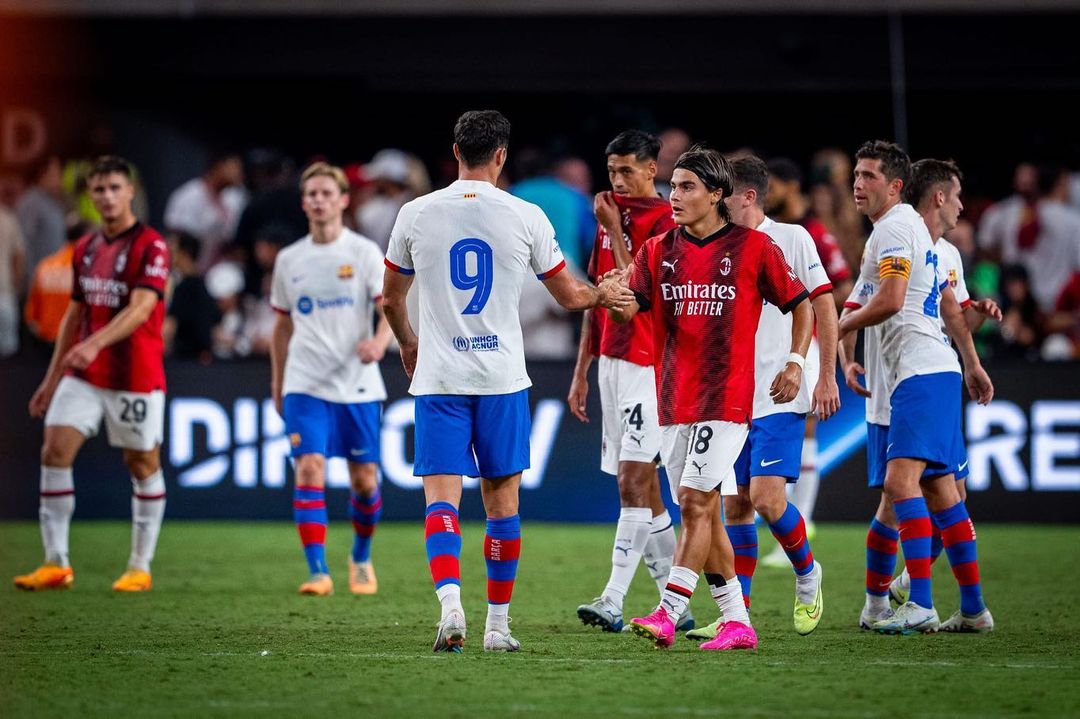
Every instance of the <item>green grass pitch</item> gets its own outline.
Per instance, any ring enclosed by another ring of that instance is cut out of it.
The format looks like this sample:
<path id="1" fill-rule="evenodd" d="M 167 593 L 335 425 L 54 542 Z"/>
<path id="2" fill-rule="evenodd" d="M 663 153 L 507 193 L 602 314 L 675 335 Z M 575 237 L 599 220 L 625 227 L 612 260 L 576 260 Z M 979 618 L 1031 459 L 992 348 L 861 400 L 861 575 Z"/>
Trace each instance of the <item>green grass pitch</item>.
<path id="1" fill-rule="evenodd" d="M 511 617 L 524 651 L 516 655 L 488 655 L 481 651 L 485 596 L 480 524 L 464 525 L 463 597 L 471 630 L 464 655 L 433 655 L 431 648 L 438 611 L 424 557 L 420 523 L 386 523 L 377 530 L 374 552 L 381 592 L 374 597 L 352 597 L 347 590 L 345 558 L 350 537 L 347 522 L 332 524 L 327 546 L 339 593 L 324 599 L 296 595 L 306 570 L 294 528 L 287 523 L 217 523 L 172 521 L 165 524 L 150 595 L 115 595 L 109 587 L 127 557 L 129 525 L 121 522 L 76 522 L 71 532 L 77 586 L 70 592 L 18 593 L 9 582 L 0 592 L 0 716 L 349 717 L 653 716 L 808 717 L 1011 717 L 1080 715 L 1080 624 L 1072 614 L 1080 591 L 1080 528 L 982 525 L 978 535 L 984 590 L 999 627 L 993 635 L 886 637 L 859 632 L 865 527 L 850 525 L 821 526 L 813 547 L 824 568 L 825 613 L 821 627 L 809 637 L 796 636 L 791 625 L 793 583 L 790 572 L 759 568 L 754 583 L 754 619 L 762 644 L 755 652 L 705 653 L 681 637 L 671 651 L 656 650 L 638 637 L 602 633 L 578 623 L 574 607 L 598 594 L 607 577 L 613 526 L 527 524 Z M 36 523 L 0 523 L 0 572 L 5 579 L 33 567 L 41 556 Z M 956 608 L 959 596 L 944 561 L 935 570 L 935 599 L 943 618 Z M 656 590 L 642 567 L 626 604 L 630 617 L 655 605 Z M 715 618 L 712 602 L 700 586 L 692 607 L 701 621 Z M 774 540 L 762 533 L 763 555 Z"/>

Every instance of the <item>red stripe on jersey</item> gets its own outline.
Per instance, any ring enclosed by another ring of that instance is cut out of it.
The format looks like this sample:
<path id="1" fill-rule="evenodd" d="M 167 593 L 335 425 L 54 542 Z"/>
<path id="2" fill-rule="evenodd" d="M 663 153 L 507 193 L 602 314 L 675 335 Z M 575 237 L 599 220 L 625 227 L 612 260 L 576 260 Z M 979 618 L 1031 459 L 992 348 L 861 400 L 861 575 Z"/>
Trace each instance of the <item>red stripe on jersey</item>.
<path id="1" fill-rule="evenodd" d="M 844 308 L 849 309 L 859 309 L 863 306 L 858 303 L 850 301 L 844 301 Z"/>
<path id="2" fill-rule="evenodd" d="M 542 281 L 551 278 L 566 267 L 565 260 L 561 260 L 557 265 L 545 272 L 537 275 L 537 278 Z"/>
<path id="3" fill-rule="evenodd" d="M 414 275 L 416 270 L 412 269 L 404 268 L 392 262 L 388 259 L 384 258 L 384 264 L 390 269 L 401 274 L 410 275 Z"/>
<path id="4" fill-rule="evenodd" d="M 271 304 L 271 308 L 276 312 L 287 316 L 292 314 L 289 310 L 281 308 Z"/>
<path id="5" fill-rule="evenodd" d="M 974 304 L 972 300 L 968 299 L 960 303 L 960 307 L 963 309 L 967 309 L 969 307 L 973 304 Z"/>
<path id="6" fill-rule="evenodd" d="M 831 283 L 827 283 L 820 286 L 809 293 L 809 299 L 812 300 L 821 295 L 825 293 L 833 291 L 833 286 Z"/>

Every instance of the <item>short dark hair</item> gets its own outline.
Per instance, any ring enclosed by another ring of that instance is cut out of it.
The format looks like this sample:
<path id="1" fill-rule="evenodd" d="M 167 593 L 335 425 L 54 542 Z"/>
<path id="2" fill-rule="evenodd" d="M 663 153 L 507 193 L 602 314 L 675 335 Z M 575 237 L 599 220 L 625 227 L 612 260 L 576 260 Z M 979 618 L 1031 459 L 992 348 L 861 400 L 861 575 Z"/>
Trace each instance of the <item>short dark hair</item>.
<path id="1" fill-rule="evenodd" d="M 87 174 L 87 180 L 99 176 L 111 174 L 115 173 L 124 175 L 129 181 L 133 179 L 133 171 L 129 162 L 121 157 L 113 155 L 106 155 L 97 158 L 92 164 Z"/>
<path id="2" fill-rule="evenodd" d="M 802 170 L 796 162 L 786 157 L 777 157 L 768 161 L 767 166 L 768 174 L 772 177 L 783 182 L 790 182 L 795 181 L 801 186 L 804 180 Z"/>
<path id="3" fill-rule="evenodd" d="M 753 189 L 757 192 L 756 205 L 764 206 L 765 197 L 768 191 L 769 177 L 769 170 L 765 162 L 755 155 L 746 155 L 730 162 L 734 188 L 744 188 Z"/>
<path id="4" fill-rule="evenodd" d="M 881 170 L 887 180 L 891 181 L 898 179 L 905 185 L 910 181 L 911 169 L 911 161 L 906 152 L 896 143 L 881 140 L 867 141 L 860 147 L 855 156 L 856 160 L 863 159 L 879 160 L 881 164 Z"/>
<path id="5" fill-rule="evenodd" d="M 916 207 L 932 192 L 940 185 L 950 185 L 954 176 L 959 181 L 964 178 L 960 170 L 953 160 L 940 160 L 928 158 L 913 163 L 911 169 L 911 182 L 903 188 L 904 201 L 911 205 Z"/>
<path id="6" fill-rule="evenodd" d="M 175 231 L 171 233 L 171 238 L 178 252 L 188 256 L 192 261 L 197 262 L 201 253 L 201 242 L 195 237 L 187 232 L 179 231 Z"/>
<path id="7" fill-rule="evenodd" d="M 632 129 L 620 133 L 606 146 L 605 155 L 626 155 L 633 154 L 638 163 L 648 160 L 657 160 L 661 145 L 661 141 L 653 135 L 644 131 Z"/>
<path id="8" fill-rule="evenodd" d="M 733 191 L 732 173 L 729 161 L 717 151 L 700 144 L 696 144 L 680 156 L 675 164 L 674 169 L 684 169 L 693 173 L 699 178 L 710 192 L 721 189 L 721 199 L 731 195 Z M 719 201 L 717 208 L 719 215 L 726 221 L 731 220 L 725 203 Z"/>
<path id="9" fill-rule="evenodd" d="M 454 128 L 454 140 L 465 166 L 476 167 L 490 163 L 497 149 L 508 147 L 511 125 L 507 118 L 496 110 L 482 110 L 478 111 L 467 111 L 458 118 Z"/>

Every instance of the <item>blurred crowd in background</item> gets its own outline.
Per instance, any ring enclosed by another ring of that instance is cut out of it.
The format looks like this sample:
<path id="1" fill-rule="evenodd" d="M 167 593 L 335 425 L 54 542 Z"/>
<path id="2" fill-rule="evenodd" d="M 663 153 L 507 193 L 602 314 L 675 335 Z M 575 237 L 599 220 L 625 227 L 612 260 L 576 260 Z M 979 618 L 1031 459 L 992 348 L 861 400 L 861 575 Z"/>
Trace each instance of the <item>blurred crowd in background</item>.
<path id="1" fill-rule="evenodd" d="M 210 157 L 203 172 L 170 192 L 161 222 L 151 222 L 169 238 L 173 260 L 165 334 L 168 354 L 206 362 L 267 355 L 274 319 L 268 300 L 272 268 L 279 249 L 308 234 L 298 183 L 303 164 L 272 149 L 259 148 L 243 153 L 226 152 Z M 1051 164 L 1022 163 L 1014 169 L 1013 194 L 1001 199 L 963 194 L 964 219 L 947 238 L 960 249 L 972 298 L 995 298 L 1005 314 L 1001 323 L 987 322 L 975 337 L 982 356 L 1056 360 L 1080 358 L 1080 175 Z M 49 352 L 71 292 L 73 243 L 96 228 L 98 218 L 86 192 L 85 173 L 91 158 L 48 157 L 25 170 L 21 189 L 0 196 L 0 357 Z M 609 189 L 606 177 L 593 176 L 598 162 L 537 147 L 513 147 L 509 166 L 500 181 L 504 189 L 541 207 L 553 224 L 569 266 L 580 275 L 587 266 L 596 227 L 593 194 Z M 777 219 L 791 221 L 811 212 L 830 230 L 855 276 L 870 225 L 856 210 L 851 192 L 852 162 L 849 152 L 828 147 L 813 154 L 806 164 L 786 158 L 767 158 L 773 171 L 766 210 Z M 449 156 L 430 166 L 408 151 L 387 148 L 365 161 L 343 165 L 352 188 L 346 224 L 385 248 L 402 204 L 454 180 L 457 168 Z M 564 312 L 538 282 L 527 284 L 521 300 L 526 354 L 531 359 L 563 360 L 575 357 L 580 318 Z M 673 128 L 663 131 L 656 189 L 666 197 L 675 160 L 692 142 L 686 132 Z M 141 186 L 134 210 L 143 221 L 152 221 Z"/>

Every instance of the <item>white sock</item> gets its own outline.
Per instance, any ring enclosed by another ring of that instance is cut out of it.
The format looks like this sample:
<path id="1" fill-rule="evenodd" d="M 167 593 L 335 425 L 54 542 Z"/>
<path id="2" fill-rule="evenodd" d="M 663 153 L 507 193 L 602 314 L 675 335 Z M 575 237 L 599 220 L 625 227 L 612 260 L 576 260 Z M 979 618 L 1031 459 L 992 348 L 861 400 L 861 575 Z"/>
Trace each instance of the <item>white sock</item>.
<path id="1" fill-rule="evenodd" d="M 451 611 L 456 610 L 464 614 L 463 608 L 461 602 L 461 592 L 460 585 L 456 584 L 447 584 L 435 590 L 441 605 L 441 618 L 444 619 Z"/>
<path id="2" fill-rule="evenodd" d="M 621 608 L 625 597 L 647 543 L 651 526 L 651 508 L 624 507 L 620 511 L 612 553 L 612 567 L 610 577 L 603 593 Z"/>
<path id="3" fill-rule="evenodd" d="M 665 590 L 661 599 L 660 606 L 667 614 L 673 623 L 677 623 L 684 613 L 688 605 L 698 580 L 698 573 L 685 567 L 673 566 L 669 572 L 668 584 L 683 591 L 676 591 L 671 588 Z"/>
<path id="4" fill-rule="evenodd" d="M 132 548 L 130 558 L 128 563 L 129 567 L 149 572 L 159 535 L 166 505 L 166 487 L 161 469 L 141 481 L 132 477 L 133 494 L 132 501 Z"/>
<path id="5" fill-rule="evenodd" d="M 872 613 L 876 614 L 881 613 L 890 608 L 889 597 L 888 595 L 882 596 L 867 594 L 865 607 Z"/>
<path id="6" fill-rule="evenodd" d="M 899 585 L 906 590 L 910 590 L 910 576 L 905 566 L 900 576 L 899 581 Z"/>
<path id="7" fill-rule="evenodd" d="M 673 561 L 677 541 L 672 520 L 668 511 L 664 510 L 661 514 L 652 518 L 650 531 L 644 552 L 644 558 L 651 577 L 653 578 L 662 597 Z"/>
<path id="8" fill-rule="evenodd" d="M 817 442 L 816 438 L 805 438 L 803 445 L 799 480 L 791 490 L 791 501 L 801 513 L 806 522 L 812 521 L 812 516 L 816 503 L 820 481 L 818 462 Z"/>
<path id="9" fill-rule="evenodd" d="M 742 623 L 749 626 L 750 622 L 742 596 L 741 585 L 736 575 L 726 580 L 724 585 L 716 588 L 713 593 L 713 597 L 722 614 L 724 622 L 733 621 Z"/>
<path id="10" fill-rule="evenodd" d="M 508 621 L 508 615 L 509 603 L 505 604 L 488 604 L 488 610 L 485 631 L 497 630 L 503 633 L 509 632 Z"/>
<path id="11" fill-rule="evenodd" d="M 75 501 L 72 469 L 41 466 L 40 478 L 39 524 L 45 553 L 45 562 L 65 567 L 69 567 L 69 532 L 71 519 L 74 511 Z"/>
<path id="12" fill-rule="evenodd" d="M 799 601 L 804 604 L 809 604 L 813 603 L 816 597 L 821 575 L 815 562 L 815 566 L 812 567 L 810 572 L 804 575 L 796 575 L 796 594 Z"/>

